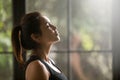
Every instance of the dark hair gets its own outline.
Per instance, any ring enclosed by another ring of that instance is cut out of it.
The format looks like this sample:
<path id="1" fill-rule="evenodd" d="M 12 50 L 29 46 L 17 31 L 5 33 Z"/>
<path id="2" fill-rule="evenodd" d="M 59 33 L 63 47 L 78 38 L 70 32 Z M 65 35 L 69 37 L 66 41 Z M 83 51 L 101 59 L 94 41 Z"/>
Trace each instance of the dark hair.
<path id="1" fill-rule="evenodd" d="M 31 37 L 31 35 L 32 33 L 42 35 L 42 33 L 40 29 L 41 24 L 40 17 L 41 19 L 41 14 L 37 12 L 31 12 L 33 13 L 29 13 L 24 16 L 21 20 L 20 24 L 19 25 L 14 27 L 12 30 L 12 44 L 14 53 L 16 58 L 19 63 L 23 64 L 24 62 L 22 55 L 23 50 L 21 49 L 28 50 L 35 49 L 37 47 L 38 43 L 35 42 Z"/>

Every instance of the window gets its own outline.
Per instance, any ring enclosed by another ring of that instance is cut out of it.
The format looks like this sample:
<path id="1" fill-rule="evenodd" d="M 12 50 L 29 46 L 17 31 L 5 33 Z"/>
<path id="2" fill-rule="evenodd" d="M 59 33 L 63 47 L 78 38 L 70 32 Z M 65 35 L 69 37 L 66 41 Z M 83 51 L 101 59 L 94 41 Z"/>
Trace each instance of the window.
<path id="1" fill-rule="evenodd" d="M 119 58 L 119 38 L 116 38 L 119 32 L 119 22 L 119 5 L 118 1 L 113 1 L 115 6 L 114 9 L 114 22 L 113 20 L 114 25 L 113 32 L 115 33 L 112 33 L 112 27 L 111 29 L 112 23 L 112 0 L 49 0 L 51 1 L 45 0 L 25 0 L 26 2 L 26 13 L 34 11 L 39 11 L 43 14 L 48 16 L 51 20 L 57 27 L 60 33 L 61 40 L 62 41 L 53 46 L 50 56 L 54 59 L 59 67 L 64 71 L 65 75 L 67 75 L 69 79 L 70 80 L 81 80 L 87 77 L 90 80 L 112 80 L 112 76 L 116 78 L 117 79 L 119 78 L 118 73 L 119 75 L 119 66 L 118 62 Z M 20 71 L 13 68 L 13 60 L 11 44 L 10 40 L 12 24 L 13 24 L 12 19 L 12 1 L 19 3 L 21 6 L 13 7 L 16 8 L 15 12 L 19 14 L 23 14 L 24 12 L 23 8 L 21 8 L 24 4 L 18 2 L 24 2 L 24 0 L 7 0 L 7 2 L 4 0 L 0 0 L 0 80 L 13 80 L 13 69 L 14 71 L 15 73 L 14 77 L 17 77 L 17 80 L 20 79 L 19 76 L 21 77 L 22 75 Z M 22 15 L 18 15 L 14 17 L 16 18 L 20 17 Z M 113 42 L 114 45 L 112 45 L 112 38 L 110 37 L 114 37 Z M 17 64 L 14 67 L 14 68 L 18 67 Z M 112 58 L 112 54 L 113 54 L 114 61 Z M 113 68 L 112 66 L 112 59 L 113 61 Z M 114 72 L 112 72 L 112 69 L 114 69 Z M 112 53 L 113 51 L 115 54 Z M 110 35 L 113 34 L 115 35 Z"/>
<path id="2" fill-rule="evenodd" d="M 111 43 L 111 29 L 112 21 L 111 23 L 112 14 L 111 16 L 112 10 L 112 1 L 110 0 L 74 0 L 76 1 L 71 1 L 71 22 L 70 31 L 74 34 L 69 36 L 73 39 L 71 39 L 70 47 L 72 47 L 70 50 L 70 52 L 72 56 L 71 58 L 70 56 L 71 61 L 76 62 L 76 65 L 74 62 L 73 65 L 72 72 L 71 77 L 72 75 L 71 80 L 84 80 L 85 76 L 86 77 L 91 80 L 111 80 L 112 78 L 112 55 L 111 48 L 112 50 Z M 78 66 L 77 59 L 79 59 L 79 68 L 77 69 L 76 69 Z M 77 58 L 73 58 L 74 55 Z M 78 45 L 78 47 L 75 46 Z M 73 52 L 71 52 L 72 49 Z M 73 40 L 75 41 L 72 41 Z M 79 58 L 78 57 L 79 55 Z M 77 73 L 79 74 L 76 74 Z"/>
<path id="3" fill-rule="evenodd" d="M 13 64 L 12 57 L 13 57 L 11 53 L 12 49 L 11 46 L 11 42 L 10 38 L 11 34 L 12 22 L 12 2 L 11 0 L 7 0 L 7 2 L 4 0 L 0 0 L 0 80 L 13 80 Z"/>
<path id="4" fill-rule="evenodd" d="M 82 80 L 86 78 L 86 77 L 91 80 L 111 80 L 112 78 L 112 55 L 111 48 L 112 50 L 111 33 L 111 21 L 112 15 L 111 17 L 112 11 L 111 9 L 112 5 L 112 1 L 110 0 L 49 0 L 51 1 L 45 0 L 35 0 L 37 1 L 30 0 L 26 0 L 26 13 L 34 11 L 39 11 L 43 14 L 48 16 L 51 20 L 57 27 L 60 33 L 61 39 L 61 41 L 54 46 L 53 45 L 52 51 L 50 55 L 56 62 L 68 77 L 69 79 L 70 80 Z"/>

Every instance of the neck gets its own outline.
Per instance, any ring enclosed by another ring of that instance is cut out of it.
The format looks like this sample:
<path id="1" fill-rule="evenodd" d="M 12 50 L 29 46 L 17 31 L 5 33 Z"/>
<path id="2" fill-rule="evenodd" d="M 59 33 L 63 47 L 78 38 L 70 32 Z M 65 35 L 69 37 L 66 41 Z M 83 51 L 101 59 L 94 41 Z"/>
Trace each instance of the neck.
<path id="1" fill-rule="evenodd" d="M 46 61 L 49 61 L 49 59 L 48 55 L 50 51 L 50 49 L 52 45 L 50 43 L 49 45 L 45 45 L 41 47 L 41 46 L 33 50 L 32 53 L 33 55 L 37 55 L 38 56 L 42 59 Z"/>

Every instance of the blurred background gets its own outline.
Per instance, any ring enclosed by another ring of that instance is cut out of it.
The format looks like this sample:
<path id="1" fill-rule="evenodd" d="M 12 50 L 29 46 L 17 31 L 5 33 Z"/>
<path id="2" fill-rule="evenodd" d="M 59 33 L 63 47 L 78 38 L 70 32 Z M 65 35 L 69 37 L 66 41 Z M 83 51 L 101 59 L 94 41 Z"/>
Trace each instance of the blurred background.
<path id="1" fill-rule="evenodd" d="M 114 35 L 114 34 L 118 34 L 120 33 L 116 31 L 116 27 L 118 27 L 119 21 L 117 21 L 117 25 L 114 21 L 112 21 L 116 19 L 115 11 L 117 11 L 116 7 L 117 7 L 119 6 L 113 3 L 117 2 L 117 0 L 105 0 L 0 0 L 0 80 L 24 80 L 22 70 L 19 69 L 19 65 L 17 64 L 15 58 L 14 60 L 11 44 L 11 29 L 15 26 L 13 25 L 18 23 L 16 21 L 17 19 L 19 23 L 20 18 L 26 13 L 36 11 L 40 12 L 44 15 L 48 16 L 53 24 L 57 26 L 57 28 L 59 31 L 61 39 L 61 41 L 53 46 L 51 51 L 50 56 L 63 71 L 68 78 L 70 80 L 113 80 L 113 77 L 118 74 L 116 74 L 115 67 L 117 63 L 113 65 L 114 64 L 112 63 L 117 61 L 113 59 L 113 57 L 116 52 L 116 57 L 119 52 L 118 46 L 117 49 L 115 43 L 116 44 L 120 45 L 119 40 L 114 39 L 119 37 Z M 120 18 L 118 17 L 117 17 L 118 20 Z M 113 30 L 113 26 L 114 24 L 114 28 Z M 114 13 L 115 17 L 113 15 Z M 118 13 L 117 16 L 119 15 Z"/>

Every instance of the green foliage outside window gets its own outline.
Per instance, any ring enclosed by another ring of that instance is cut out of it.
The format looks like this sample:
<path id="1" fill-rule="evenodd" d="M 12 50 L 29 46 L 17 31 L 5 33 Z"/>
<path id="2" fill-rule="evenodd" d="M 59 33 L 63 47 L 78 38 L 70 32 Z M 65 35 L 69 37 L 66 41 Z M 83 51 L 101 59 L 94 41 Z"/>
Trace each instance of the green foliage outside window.
<path id="1" fill-rule="evenodd" d="M 11 36 L 12 21 L 12 9 L 11 0 L 6 0 L 8 1 L 2 0 L 0 0 L 0 52 L 5 51 L 3 52 L 12 51 L 10 38 Z"/>
<path id="2" fill-rule="evenodd" d="M 12 62 L 13 64 L 12 58 L 12 54 L 10 54 L 8 53 L 12 51 L 11 44 L 11 39 L 10 41 L 11 37 L 10 39 L 11 35 L 12 21 L 12 7 L 11 0 L 0 0 L 0 80 L 13 80 L 13 66 Z"/>

